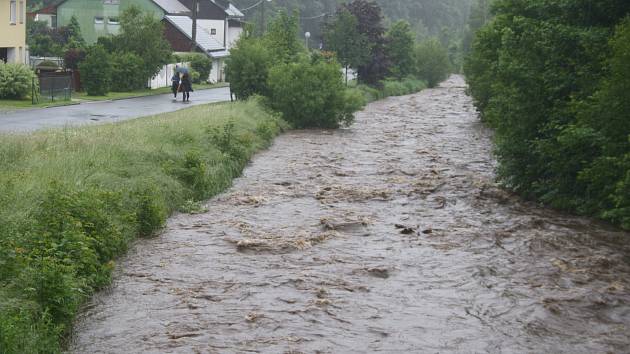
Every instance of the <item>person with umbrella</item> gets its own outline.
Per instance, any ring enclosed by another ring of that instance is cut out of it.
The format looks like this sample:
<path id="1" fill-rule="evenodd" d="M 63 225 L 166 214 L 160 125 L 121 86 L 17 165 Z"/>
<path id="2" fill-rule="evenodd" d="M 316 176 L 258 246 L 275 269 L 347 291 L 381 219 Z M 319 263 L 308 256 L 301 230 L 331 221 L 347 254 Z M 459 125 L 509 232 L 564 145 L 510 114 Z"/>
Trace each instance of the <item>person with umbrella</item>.
<path id="1" fill-rule="evenodd" d="M 183 73 L 179 87 L 179 91 L 182 92 L 183 96 L 183 102 L 189 102 L 190 94 L 190 92 L 194 91 L 192 87 L 192 83 L 187 68 L 186 71 Z"/>
<path id="2" fill-rule="evenodd" d="M 174 95 L 174 99 L 176 100 L 177 98 L 177 93 L 179 89 L 180 81 L 179 67 L 177 65 L 174 73 L 171 79 L 172 83 L 172 91 Z"/>

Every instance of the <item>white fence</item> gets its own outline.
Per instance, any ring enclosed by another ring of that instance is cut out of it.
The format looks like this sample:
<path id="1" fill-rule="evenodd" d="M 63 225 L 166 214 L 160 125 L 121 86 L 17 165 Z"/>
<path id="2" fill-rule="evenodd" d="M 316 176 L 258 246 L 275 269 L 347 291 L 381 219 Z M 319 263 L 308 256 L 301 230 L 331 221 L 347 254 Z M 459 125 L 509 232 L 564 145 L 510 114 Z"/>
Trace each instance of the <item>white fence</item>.
<path id="1" fill-rule="evenodd" d="M 168 64 L 164 66 L 156 76 L 149 80 L 148 85 L 151 89 L 155 89 L 165 87 L 171 87 L 171 79 L 175 71 L 176 66 L 187 67 L 188 63 L 174 63 L 172 64 Z"/>

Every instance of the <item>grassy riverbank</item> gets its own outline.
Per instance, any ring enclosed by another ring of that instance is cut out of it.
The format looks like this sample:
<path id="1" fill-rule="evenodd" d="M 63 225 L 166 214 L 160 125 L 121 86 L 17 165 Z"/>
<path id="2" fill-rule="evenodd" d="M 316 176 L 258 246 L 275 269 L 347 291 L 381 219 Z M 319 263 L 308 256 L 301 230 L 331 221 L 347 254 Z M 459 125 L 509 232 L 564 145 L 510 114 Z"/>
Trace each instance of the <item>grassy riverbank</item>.
<path id="1" fill-rule="evenodd" d="M 357 85 L 355 81 L 350 84 L 351 90 L 359 90 L 366 99 L 367 102 L 371 102 L 393 96 L 401 96 L 420 92 L 428 87 L 426 81 L 411 77 L 400 80 L 385 80 L 381 82 L 381 88 L 376 88 L 361 84 Z"/>
<path id="2" fill-rule="evenodd" d="M 30 135 L 0 135 L 0 290 L 0 353 L 54 353 L 60 351 L 60 340 L 68 329 L 79 307 L 93 292 L 109 283 L 115 259 L 135 237 L 151 235 L 162 226 L 168 215 L 177 210 L 188 209 L 197 201 L 206 199 L 224 190 L 241 171 L 254 153 L 269 144 L 286 124 L 266 112 L 254 101 L 240 103 L 201 106 L 181 111 L 114 124 L 34 133 Z"/>

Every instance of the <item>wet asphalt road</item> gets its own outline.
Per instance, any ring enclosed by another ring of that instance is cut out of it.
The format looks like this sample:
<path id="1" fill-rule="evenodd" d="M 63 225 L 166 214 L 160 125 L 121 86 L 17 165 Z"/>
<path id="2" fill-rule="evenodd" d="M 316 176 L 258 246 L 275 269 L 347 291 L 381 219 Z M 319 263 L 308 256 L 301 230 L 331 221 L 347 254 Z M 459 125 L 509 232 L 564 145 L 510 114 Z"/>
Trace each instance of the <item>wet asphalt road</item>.
<path id="1" fill-rule="evenodd" d="M 15 132 L 30 132 L 43 129 L 92 124 L 117 122 L 156 114 L 176 111 L 190 106 L 230 100 L 229 87 L 195 91 L 191 95 L 191 103 L 182 103 L 180 94 L 177 103 L 173 101 L 172 95 L 168 94 L 112 101 L 88 102 L 76 105 L 17 111 L 9 113 L 0 113 L 0 132 L 10 133 Z"/>

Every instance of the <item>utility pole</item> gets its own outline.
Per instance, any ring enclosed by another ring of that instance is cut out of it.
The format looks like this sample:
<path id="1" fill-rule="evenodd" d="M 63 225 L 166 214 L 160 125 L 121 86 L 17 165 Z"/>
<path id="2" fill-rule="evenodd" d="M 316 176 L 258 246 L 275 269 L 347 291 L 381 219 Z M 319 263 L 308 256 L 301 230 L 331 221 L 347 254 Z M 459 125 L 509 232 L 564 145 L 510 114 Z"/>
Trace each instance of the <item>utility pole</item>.
<path id="1" fill-rule="evenodd" d="M 197 34 L 197 22 L 198 4 L 198 0 L 193 0 L 192 7 L 192 37 L 191 52 L 194 52 L 196 48 L 197 44 L 196 40 Z"/>
<path id="2" fill-rule="evenodd" d="M 266 1 L 264 0 L 262 1 L 261 12 L 261 32 L 260 30 L 261 36 L 264 35 L 265 29 L 265 5 Z"/>
<path id="3" fill-rule="evenodd" d="M 265 31 L 265 19 L 266 21 L 265 8 L 266 2 L 270 2 L 273 0 L 261 0 L 261 32 L 260 30 L 261 36 L 264 35 Z"/>

